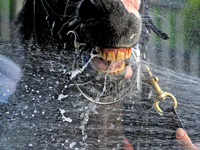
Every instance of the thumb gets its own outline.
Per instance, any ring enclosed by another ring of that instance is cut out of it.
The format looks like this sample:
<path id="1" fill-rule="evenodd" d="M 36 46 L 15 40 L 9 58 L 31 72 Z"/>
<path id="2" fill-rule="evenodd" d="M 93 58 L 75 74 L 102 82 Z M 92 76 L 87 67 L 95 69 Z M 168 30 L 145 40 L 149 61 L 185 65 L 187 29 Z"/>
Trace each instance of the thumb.
<path id="1" fill-rule="evenodd" d="M 180 145 L 186 150 L 198 150 L 196 146 L 193 145 L 195 144 L 192 144 L 191 140 L 188 136 L 186 132 L 181 128 L 178 128 L 176 132 L 176 138 L 179 144 Z"/>

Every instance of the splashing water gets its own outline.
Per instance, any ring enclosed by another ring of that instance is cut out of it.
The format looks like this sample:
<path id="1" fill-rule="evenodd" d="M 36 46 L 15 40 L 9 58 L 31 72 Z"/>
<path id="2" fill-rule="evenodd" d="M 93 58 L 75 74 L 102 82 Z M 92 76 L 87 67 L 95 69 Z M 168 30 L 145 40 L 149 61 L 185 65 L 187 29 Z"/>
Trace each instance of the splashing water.
<path id="1" fill-rule="evenodd" d="M 69 85 L 73 85 L 75 84 L 70 84 L 71 81 L 76 77 L 77 77 L 77 75 L 81 74 L 87 67 L 88 65 L 94 57 L 97 57 L 98 55 L 93 54 L 93 48 L 90 54 L 90 59 L 80 68 L 78 68 L 74 70 L 74 66 L 76 63 L 76 58 L 73 63 L 73 69 L 72 67 L 73 70 L 67 73 L 70 74 L 71 74 L 71 75 L 68 81 L 66 81 L 66 84 L 64 88 L 67 89 Z M 58 100 L 63 99 L 61 98 L 65 98 L 65 95 L 61 94 L 60 93 Z M 78 85 L 82 85 L 85 83 L 80 83 L 82 84 L 78 84 Z M 62 94 L 64 90 L 63 88 L 62 92 Z M 85 84 L 87 84 L 86 82 Z M 76 84 L 77 86 L 77 83 Z"/>
<path id="2" fill-rule="evenodd" d="M 98 130 L 94 127 L 98 126 L 101 131 L 114 130 L 118 129 L 114 121 L 106 128 L 92 123 L 99 120 L 93 116 L 97 116 L 101 112 L 106 114 L 105 118 L 111 115 L 113 119 L 120 120 L 119 112 L 115 111 L 119 108 L 112 108 L 108 110 L 102 110 L 96 109 L 99 105 L 90 102 L 80 95 L 79 91 L 72 87 L 77 84 L 67 84 L 67 94 L 61 94 L 62 89 L 56 91 L 55 88 L 59 89 L 58 78 L 54 73 L 50 74 L 48 68 L 44 65 L 38 64 L 38 66 L 44 66 L 46 72 L 41 72 L 43 77 L 35 72 L 29 72 L 28 76 L 23 77 L 23 81 L 19 85 L 16 94 L 11 97 L 8 104 L 1 104 L 1 137 L 0 148 L 12 149 L 17 148 L 21 149 L 25 147 L 32 147 L 36 149 L 41 149 L 41 147 L 46 147 L 50 149 L 53 147 L 65 149 L 74 149 L 77 147 L 88 149 L 87 143 L 98 144 L 103 139 L 91 142 L 89 128 L 93 131 Z M 126 98 L 123 99 L 123 107 L 119 107 L 123 111 L 122 127 L 126 137 L 136 150 L 137 146 L 136 142 L 140 142 L 145 139 L 147 144 L 140 144 L 141 149 L 150 146 L 156 149 L 162 149 L 158 144 L 172 145 L 165 140 L 172 135 L 168 136 L 159 140 L 158 136 L 163 134 L 169 132 L 166 128 L 169 124 L 152 107 L 154 102 L 150 100 L 155 98 L 155 94 L 153 91 L 151 98 L 147 100 L 150 104 L 151 108 L 144 107 L 145 103 L 141 99 L 141 95 L 136 95 L 133 89 Z M 199 142 L 200 110 L 200 79 L 186 74 L 173 71 L 166 68 L 160 67 L 154 64 L 150 64 L 150 68 L 153 74 L 159 77 L 159 84 L 162 90 L 172 93 L 176 97 L 178 102 L 177 111 L 187 132 L 195 144 Z M 93 53 L 87 64 L 83 65 L 80 70 L 77 70 L 70 75 L 70 79 L 73 80 L 84 71 L 91 60 L 94 56 Z M 100 93 L 101 97 L 109 88 L 105 86 L 108 82 L 108 75 L 105 74 L 104 78 L 103 87 Z M 159 103 L 162 108 L 169 104 L 171 101 L 167 99 Z M 40 59 L 41 64 L 49 63 L 49 61 Z M 111 143 L 116 142 L 111 138 L 106 139 Z M 157 142 L 157 145 L 152 146 L 152 141 Z M 66 83 L 66 81 L 59 80 L 59 83 Z M 88 83 L 79 83 L 84 86 Z M 52 65 L 57 65 L 55 60 Z M 16 143 L 16 137 L 20 142 Z M 36 67 L 30 69 L 38 68 L 36 63 Z M 56 94 L 58 94 L 58 98 L 56 99 Z M 158 134 L 155 137 L 153 133 Z M 58 77 L 62 78 L 63 74 Z M 38 96 L 42 94 L 42 98 Z M 54 68 L 55 71 L 59 69 Z M 173 148 L 177 150 L 179 148 Z M 53 57 L 48 57 L 52 59 Z"/>
<path id="3" fill-rule="evenodd" d="M 99 56 L 97 55 L 92 54 L 93 50 L 90 55 L 91 56 L 89 60 L 83 67 L 70 72 L 71 73 L 70 80 L 71 80 L 79 74 L 83 72 L 86 67 L 87 67 L 90 62 L 91 62 L 92 58 Z"/>
<path id="4" fill-rule="evenodd" d="M 105 76 L 103 89 L 101 93 L 96 97 L 95 102 L 98 102 L 101 97 L 102 97 L 106 90 L 106 84 L 108 75 L 113 62 L 114 61 L 112 61 L 109 67 Z"/>
<path id="5" fill-rule="evenodd" d="M 200 88 L 200 79 L 197 77 L 191 76 L 187 74 L 176 72 L 166 68 L 160 67 L 154 64 L 151 64 L 151 69 L 154 74 L 159 77 L 159 84 L 165 92 L 166 91 L 167 91 L 173 94 L 176 98 L 178 102 L 177 111 L 179 113 L 180 117 L 182 120 L 185 127 L 189 134 L 191 134 L 192 138 L 193 138 L 198 141 L 200 140 L 196 137 L 194 135 L 199 132 L 200 120 L 199 122 L 200 116 Z"/>

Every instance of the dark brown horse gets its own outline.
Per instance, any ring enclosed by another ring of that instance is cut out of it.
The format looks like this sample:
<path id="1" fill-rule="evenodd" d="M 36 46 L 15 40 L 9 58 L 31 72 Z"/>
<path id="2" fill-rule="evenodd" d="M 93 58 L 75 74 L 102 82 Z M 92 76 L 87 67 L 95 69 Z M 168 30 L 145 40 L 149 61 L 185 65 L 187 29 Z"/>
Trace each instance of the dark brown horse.
<path id="1" fill-rule="evenodd" d="M 17 50 L 13 49 L 13 60 L 20 65 L 23 71 L 23 76 L 17 87 L 15 94 L 10 97 L 8 104 L 2 105 L 2 112 L 6 112 L 1 117 L 2 126 L 1 127 L 1 149 L 8 149 L 102 149 L 124 149 L 124 137 L 127 136 L 127 139 L 136 145 L 142 139 L 143 131 L 139 133 L 141 125 L 145 122 L 142 110 L 151 108 L 151 105 L 145 103 L 149 93 L 149 87 L 143 89 L 143 98 L 145 102 L 132 111 L 134 100 L 140 99 L 134 95 L 130 95 L 126 98 L 128 92 L 135 89 L 138 69 L 137 62 L 132 55 L 133 51 L 132 47 L 137 50 L 139 44 L 143 56 L 148 38 L 148 33 L 152 28 L 161 38 L 168 39 L 167 35 L 155 27 L 147 13 L 145 1 L 135 0 L 25 0 L 23 7 L 18 16 L 15 26 L 15 34 L 17 41 L 14 46 L 19 46 Z M 124 98 L 124 105 L 121 100 Z M 136 137 L 134 141 L 131 137 Z"/>

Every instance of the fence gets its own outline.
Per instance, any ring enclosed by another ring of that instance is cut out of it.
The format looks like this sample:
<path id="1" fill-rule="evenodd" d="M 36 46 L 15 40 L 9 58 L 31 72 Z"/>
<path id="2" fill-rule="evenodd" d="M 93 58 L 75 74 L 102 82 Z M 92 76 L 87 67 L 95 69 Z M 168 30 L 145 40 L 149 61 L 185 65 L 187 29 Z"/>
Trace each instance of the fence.
<path id="1" fill-rule="evenodd" d="M 157 1 L 149 8 L 150 14 L 153 19 L 159 28 L 168 33 L 171 39 L 164 41 L 157 37 L 152 33 L 149 44 L 147 54 L 148 58 L 154 63 L 158 65 L 190 74 L 196 76 L 200 76 L 200 55 L 196 48 L 190 47 L 189 50 L 187 45 L 184 41 L 183 26 L 183 16 L 181 12 L 182 7 L 184 7 L 184 0 L 165 0 L 163 4 L 163 0 L 150 0 L 153 1 Z M 0 38 L 7 41 L 10 37 L 10 23 L 15 16 L 16 16 L 20 9 L 22 5 L 23 0 L 0 0 Z"/>
<path id="2" fill-rule="evenodd" d="M 159 38 L 153 33 L 152 33 L 148 47 L 147 54 L 148 58 L 154 63 L 158 65 L 172 69 L 178 71 L 187 73 L 194 76 L 200 76 L 200 54 L 199 52 L 200 48 L 198 47 L 192 47 L 187 44 L 184 39 L 183 20 L 182 8 L 185 7 L 183 1 L 177 1 L 174 3 L 171 2 L 172 5 L 164 5 L 167 3 L 170 4 L 170 3 L 169 3 L 165 1 L 165 3 L 159 2 L 158 2 L 150 7 L 150 14 L 157 26 L 170 35 L 170 39 L 166 41 L 164 41 Z"/>
<path id="3" fill-rule="evenodd" d="M 0 35 L 1 39 L 6 40 L 8 40 L 10 37 L 10 23 L 15 17 L 19 11 L 22 5 L 23 0 L 0 0 Z"/>

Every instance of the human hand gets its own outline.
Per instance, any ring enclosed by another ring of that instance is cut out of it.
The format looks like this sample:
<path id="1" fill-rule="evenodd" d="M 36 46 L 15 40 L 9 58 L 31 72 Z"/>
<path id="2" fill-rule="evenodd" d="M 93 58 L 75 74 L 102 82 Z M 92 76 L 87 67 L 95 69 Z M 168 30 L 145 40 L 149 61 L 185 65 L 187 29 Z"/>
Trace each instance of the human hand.
<path id="1" fill-rule="evenodd" d="M 180 146 L 181 145 L 184 149 L 185 150 L 200 150 L 200 145 L 196 145 L 192 143 L 190 138 L 189 138 L 187 134 L 182 128 L 178 128 L 176 132 L 176 138 Z"/>

